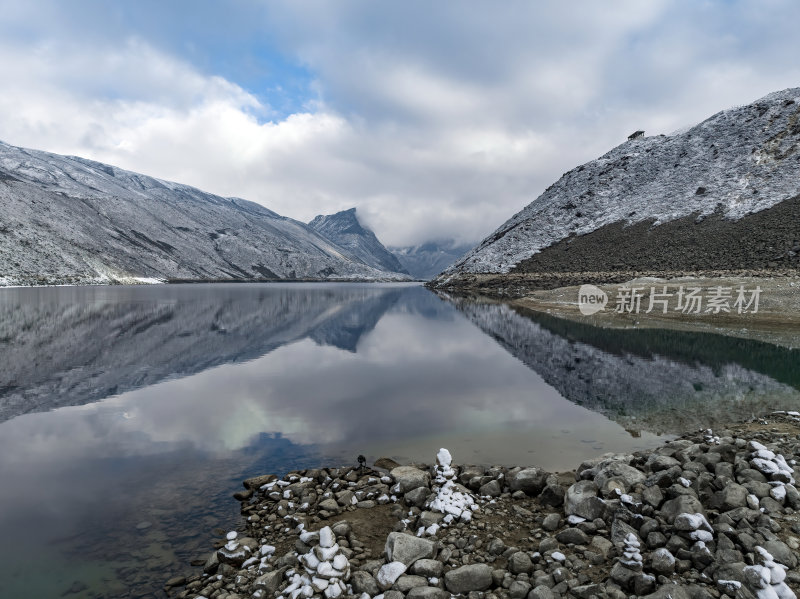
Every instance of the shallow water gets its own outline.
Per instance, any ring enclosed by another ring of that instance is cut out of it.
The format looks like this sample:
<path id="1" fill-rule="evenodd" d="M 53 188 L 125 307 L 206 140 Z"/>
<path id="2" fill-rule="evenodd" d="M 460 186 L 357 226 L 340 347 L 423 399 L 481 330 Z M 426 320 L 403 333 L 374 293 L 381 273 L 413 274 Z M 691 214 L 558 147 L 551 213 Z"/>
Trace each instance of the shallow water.
<path id="1" fill-rule="evenodd" d="M 631 451 L 656 445 L 667 435 L 692 427 L 713 426 L 721 419 L 771 408 L 798 409 L 798 351 L 711 335 L 654 331 L 606 331 L 493 305 L 443 301 L 418 285 L 268 284 L 16 289 L 0 290 L 0 532 L 7 541 L 0 548 L 0 597 L 72 597 L 161 596 L 162 582 L 177 573 L 190 573 L 189 560 L 207 557 L 215 527 L 236 527 L 239 506 L 230 496 L 247 476 L 329 464 L 352 464 L 360 452 L 370 460 L 385 454 L 401 461 L 431 461 L 438 447 L 449 447 L 457 463 L 537 464 L 551 470 L 574 468 L 581 460 L 608 451 Z"/>

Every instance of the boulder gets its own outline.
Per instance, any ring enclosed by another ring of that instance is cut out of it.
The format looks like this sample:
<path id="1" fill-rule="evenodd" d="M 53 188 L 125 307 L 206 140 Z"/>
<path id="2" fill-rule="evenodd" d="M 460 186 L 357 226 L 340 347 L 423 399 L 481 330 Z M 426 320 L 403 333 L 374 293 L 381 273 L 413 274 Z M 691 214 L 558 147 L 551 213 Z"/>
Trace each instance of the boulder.
<path id="1" fill-rule="evenodd" d="M 660 510 L 668 523 L 672 524 L 676 516 L 683 513 L 687 513 L 691 514 L 698 513 L 705 515 L 705 511 L 700 501 L 692 495 L 680 495 L 672 499 L 664 502 Z"/>
<path id="2" fill-rule="evenodd" d="M 402 532 L 393 532 L 388 535 L 385 547 L 386 556 L 389 561 L 397 561 L 403 563 L 406 567 L 410 566 L 419 559 L 433 558 L 435 551 L 435 543 L 430 540 L 413 536 Z"/>
<path id="3" fill-rule="evenodd" d="M 740 507 L 746 507 L 748 491 L 744 486 L 733 482 L 729 482 L 720 490 L 713 494 L 710 500 L 709 507 L 725 512 Z"/>
<path id="4" fill-rule="evenodd" d="M 416 575 L 423 576 L 427 578 L 435 577 L 436 578 L 441 578 L 443 571 L 443 565 L 440 561 L 433 559 L 419 559 L 414 562 L 410 569 L 411 573 Z"/>
<path id="5" fill-rule="evenodd" d="M 510 476 L 509 485 L 512 492 L 520 490 L 531 496 L 535 496 L 539 495 L 547 484 L 548 473 L 542 469 L 536 468 L 525 468 Z"/>
<path id="6" fill-rule="evenodd" d="M 407 568 L 406 565 L 398 561 L 390 561 L 379 569 L 376 577 L 376 581 L 381 590 L 385 591 L 391 588 L 400 576 L 405 573 Z"/>
<path id="7" fill-rule="evenodd" d="M 597 496 L 598 488 L 593 481 L 586 480 L 577 482 L 568 488 L 565 497 L 565 511 L 566 515 L 576 515 L 591 520 L 602 517 L 606 510 L 606 504 Z"/>
<path id="8" fill-rule="evenodd" d="M 425 504 L 431 494 L 430 488 L 429 490 L 427 486 L 420 486 L 405 493 L 404 498 L 407 505 L 422 508 Z"/>
<path id="9" fill-rule="evenodd" d="M 524 573 L 526 574 L 530 574 L 532 567 L 532 562 L 527 553 L 521 551 L 517 551 L 508 558 L 508 568 L 511 573 L 516 575 Z"/>
<path id="10" fill-rule="evenodd" d="M 391 475 L 397 483 L 392 490 L 398 493 L 404 494 L 417 488 L 430 486 L 430 473 L 411 466 L 401 466 L 391 470 Z"/>
<path id="11" fill-rule="evenodd" d="M 354 592 L 359 595 L 363 593 L 366 593 L 372 597 L 379 595 L 380 591 L 378 584 L 374 577 L 369 572 L 361 571 L 356 571 L 351 574 L 350 583 L 352 586 Z M 272 596 L 271 594 L 266 596 Z"/>
<path id="12" fill-rule="evenodd" d="M 394 584 L 393 588 L 405 594 L 414 588 L 421 587 L 428 587 L 428 580 L 422 576 L 405 574 L 400 576 Z"/>
<path id="13" fill-rule="evenodd" d="M 589 542 L 589 538 L 587 534 L 578 528 L 568 528 L 556 534 L 556 539 L 561 543 L 565 545 L 571 544 L 580 545 L 587 545 Z"/>
<path id="14" fill-rule="evenodd" d="M 492 584 L 492 575 L 491 568 L 485 564 L 470 564 L 448 571 L 445 575 L 445 586 L 450 593 L 457 594 L 461 594 L 468 593 L 472 591 L 483 591 L 489 588 Z"/>
<path id="15" fill-rule="evenodd" d="M 594 481 L 598 488 L 602 488 L 608 479 L 617 478 L 621 480 L 629 490 L 639 483 L 643 483 L 647 478 L 645 474 L 639 470 L 621 461 L 615 461 L 600 467 L 594 479 Z"/>
<path id="16" fill-rule="evenodd" d="M 442 589 L 435 587 L 425 586 L 427 587 L 416 587 L 411 589 L 406 596 L 406 599 L 450 599 L 450 594 Z"/>

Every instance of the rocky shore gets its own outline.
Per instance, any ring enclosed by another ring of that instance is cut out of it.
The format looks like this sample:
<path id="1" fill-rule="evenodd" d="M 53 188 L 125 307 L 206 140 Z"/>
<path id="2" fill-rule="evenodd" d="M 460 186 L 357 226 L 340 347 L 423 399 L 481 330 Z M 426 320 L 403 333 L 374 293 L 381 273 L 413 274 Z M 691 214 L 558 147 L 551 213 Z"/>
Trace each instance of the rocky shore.
<path id="1" fill-rule="evenodd" d="M 632 596 L 671 599 L 793 598 L 800 587 L 800 493 L 795 486 L 795 467 L 800 457 L 800 413 L 773 413 L 765 419 L 687 434 L 651 451 L 628 454 L 608 454 L 586 461 L 569 473 L 549 473 L 535 467 L 458 466 L 446 449 L 439 450 L 434 464 L 400 465 L 384 457 L 368 465 L 291 472 L 282 477 L 266 475 L 244 481 L 245 490 L 235 493 L 245 520 L 239 531 L 222 531 L 213 551 L 195 576 L 170 578 L 165 589 L 171 597 L 221 599 L 306 598 L 441 599 L 458 594 L 473 599 L 624 598 Z"/>

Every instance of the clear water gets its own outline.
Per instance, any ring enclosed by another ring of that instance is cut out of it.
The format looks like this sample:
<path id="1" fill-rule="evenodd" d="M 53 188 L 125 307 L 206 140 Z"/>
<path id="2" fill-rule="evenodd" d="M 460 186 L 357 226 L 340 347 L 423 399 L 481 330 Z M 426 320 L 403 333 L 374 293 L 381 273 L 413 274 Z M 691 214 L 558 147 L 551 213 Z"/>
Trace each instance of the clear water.
<path id="1" fill-rule="evenodd" d="M 215 528 L 230 529 L 238 523 L 238 503 L 230 497 L 248 476 L 322 465 L 352 464 L 360 452 L 371 460 L 384 455 L 403 461 L 431 461 L 439 447 L 449 447 L 457 463 L 534 464 L 553 470 L 574 468 L 583 459 L 609 451 L 632 451 L 652 446 L 685 428 L 716 425 L 719 419 L 772 407 L 797 410 L 800 384 L 798 350 L 710 335 L 659 331 L 606 331 L 495 305 L 444 301 L 418 285 L 269 284 L 15 289 L 0 290 L 0 536 L 0 597 L 160 597 L 165 579 L 194 572 L 188 562 L 208 557 Z"/>

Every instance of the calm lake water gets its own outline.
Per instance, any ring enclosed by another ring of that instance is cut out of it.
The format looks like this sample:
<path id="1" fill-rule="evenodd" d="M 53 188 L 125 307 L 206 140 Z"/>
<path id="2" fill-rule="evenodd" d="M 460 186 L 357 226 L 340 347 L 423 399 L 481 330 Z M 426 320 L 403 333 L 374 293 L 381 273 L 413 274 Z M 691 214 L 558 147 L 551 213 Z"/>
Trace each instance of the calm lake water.
<path id="1" fill-rule="evenodd" d="M 214 528 L 231 529 L 238 524 L 238 503 L 230 497 L 248 476 L 322 465 L 354 464 L 357 455 L 431 462 L 439 447 L 449 447 L 457 463 L 534 464 L 553 470 L 574 468 L 583 459 L 610 451 L 631 451 L 656 445 L 666 436 L 769 409 L 800 409 L 800 351 L 780 346 L 707 334 L 667 331 L 610 331 L 495 305 L 443 300 L 418 285 L 299 284 L 181 286 L 0 289 L 0 534 L 0 597 L 162 597 L 162 583 L 174 574 L 195 572 L 188 562 L 209 555 Z"/>

